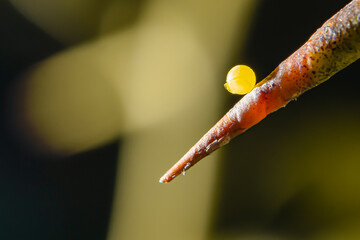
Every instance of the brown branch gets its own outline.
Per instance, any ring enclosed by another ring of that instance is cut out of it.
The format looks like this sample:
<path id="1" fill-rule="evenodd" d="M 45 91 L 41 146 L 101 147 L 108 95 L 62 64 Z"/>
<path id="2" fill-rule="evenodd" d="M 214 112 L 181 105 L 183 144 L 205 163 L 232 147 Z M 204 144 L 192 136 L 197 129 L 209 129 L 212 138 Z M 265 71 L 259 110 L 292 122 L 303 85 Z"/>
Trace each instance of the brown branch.
<path id="1" fill-rule="evenodd" d="M 228 143 L 231 139 L 240 134 L 259 122 L 269 114 L 284 106 L 289 102 L 308 90 L 327 80 L 336 73 L 357 60 L 360 56 L 360 0 L 354 0 L 342 9 L 327 21 L 314 33 L 306 43 L 278 66 L 273 72 L 257 85 L 250 93 L 246 95 L 213 127 L 160 179 L 160 183 L 167 183 L 183 172 L 187 170 L 203 158 L 220 147 Z"/>

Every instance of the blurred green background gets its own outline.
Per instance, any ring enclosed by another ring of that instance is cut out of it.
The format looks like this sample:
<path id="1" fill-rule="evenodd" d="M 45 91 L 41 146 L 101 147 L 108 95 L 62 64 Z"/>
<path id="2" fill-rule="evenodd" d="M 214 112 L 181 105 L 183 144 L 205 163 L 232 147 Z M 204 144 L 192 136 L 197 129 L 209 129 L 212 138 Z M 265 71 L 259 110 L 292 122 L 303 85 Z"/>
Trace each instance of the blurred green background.
<path id="1" fill-rule="evenodd" d="M 357 89 L 359 62 L 353 64 L 329 80 L 273 114 L 217 152 L 168 185 L 159 184 L 158 179 L 173 164 L 239 99 L 223 90 L 226 73 L 235 64 L 246 64 L 253 68 L 259 81 L 306 41 L 315 30 L 349 1 L 277 1 L 227 0 L 223 1 L 99 0 L 46 1 L 42 0 L 0 0 L 0 81 L 1 85 L 0 172 L 0 239 L 261 239 L 360 239 L 360 154 L 359 101 Z"/>

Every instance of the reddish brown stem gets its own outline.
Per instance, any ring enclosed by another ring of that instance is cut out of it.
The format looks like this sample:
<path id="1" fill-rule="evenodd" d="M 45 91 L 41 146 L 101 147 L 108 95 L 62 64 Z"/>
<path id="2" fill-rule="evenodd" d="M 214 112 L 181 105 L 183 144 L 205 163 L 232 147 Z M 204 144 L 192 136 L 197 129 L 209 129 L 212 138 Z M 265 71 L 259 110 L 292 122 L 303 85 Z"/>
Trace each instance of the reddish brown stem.
<path id="1" fill-rule="evenodd" d="M 215 150 L 229 142 L 231 139 L 240 134 L 259 122 L 270 113 L 284 106 L 289 102 L 308 90 L 327 80 L 333 75 L 355 61 L 360 57 L 360 0 L 354 0 L 323 24 L 323 26 L 316 31 L 306 43 L 278 66 L 271 74 L 258 84 L 250 93 L 246 95 L 213 127 L 160 179 L 161 183 L 169 182 L 177 176 L 188 169 L 200 160 Z"/>

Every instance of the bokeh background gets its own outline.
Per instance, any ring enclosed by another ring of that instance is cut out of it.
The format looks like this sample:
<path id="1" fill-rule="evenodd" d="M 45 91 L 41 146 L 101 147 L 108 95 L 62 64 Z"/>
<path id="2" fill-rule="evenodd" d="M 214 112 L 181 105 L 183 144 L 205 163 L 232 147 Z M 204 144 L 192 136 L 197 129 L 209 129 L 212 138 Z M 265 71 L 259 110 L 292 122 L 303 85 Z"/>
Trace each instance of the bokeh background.
<path id="1" fill-rule="evenodd" d="M 0 95 L 1 99 L 0 154 L 0 239 L 92 239 L 96 240 L 180 239 L 360 239 L 360 127 L 360 102 L 357 89 L 359 62 L 353 64 L 329 80 L 273 114 L 200 163 L 170 184 L 159 184 L 158 179 L 173 164 L 238 100 L 238 96 L 231 96 L 223 88 L 227 71 L 235 64 L 246 64 L 254 69 L 259 80 L 265 77 L 283 60 L 303 44 L 318 27 L 348 2 L 331 0 L 293 2 L 282 0 L 270 1 L 250 0 L 198 1 L 128 0 L 0 0 Z"/>

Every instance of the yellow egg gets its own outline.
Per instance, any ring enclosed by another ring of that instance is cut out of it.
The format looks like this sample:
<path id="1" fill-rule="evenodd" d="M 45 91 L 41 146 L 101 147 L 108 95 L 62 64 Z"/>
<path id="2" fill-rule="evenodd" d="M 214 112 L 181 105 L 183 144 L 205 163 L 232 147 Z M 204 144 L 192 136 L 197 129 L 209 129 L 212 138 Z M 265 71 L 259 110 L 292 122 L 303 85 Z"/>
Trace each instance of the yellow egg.
<path id="1" fill-rule="evenodd" d="M 237 65 L 230 70 L 227 75 L 226 82 L 224 86 L 230 93 L 235 94 L 239 94 L 241 95 L 249 93 L 254 87 L 256 83 L 256 77 L 254 71 L 249 67 L 245 65 Z"/>

